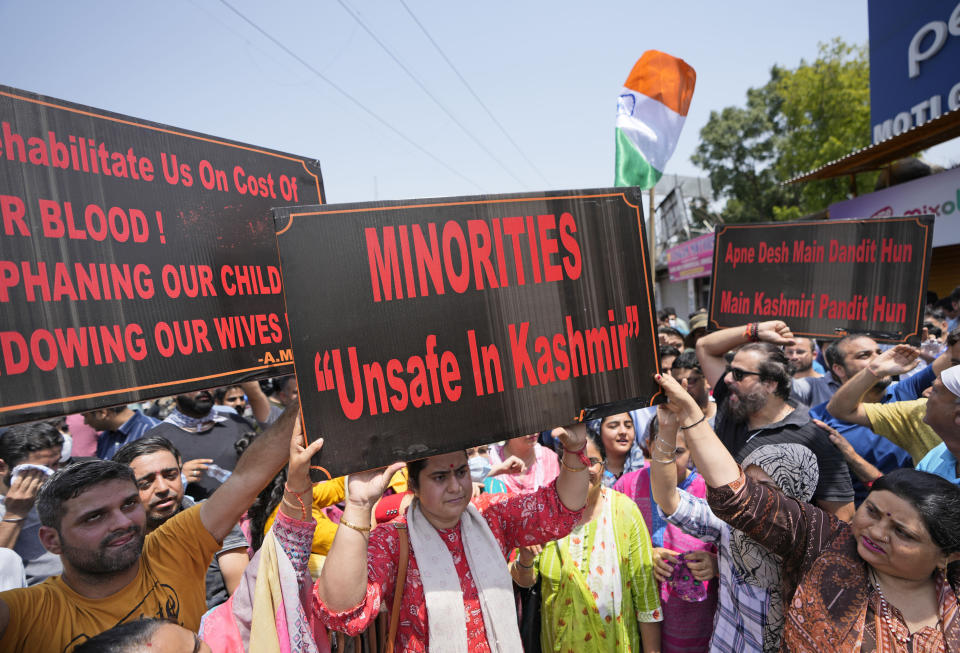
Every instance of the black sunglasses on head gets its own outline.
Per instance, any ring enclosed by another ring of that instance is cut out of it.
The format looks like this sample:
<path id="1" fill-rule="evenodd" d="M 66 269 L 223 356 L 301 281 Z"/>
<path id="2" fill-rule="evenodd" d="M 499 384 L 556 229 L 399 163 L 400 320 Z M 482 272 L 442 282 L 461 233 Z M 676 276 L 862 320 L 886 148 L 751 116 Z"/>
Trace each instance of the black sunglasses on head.
<path id="1" fill-rule="evenodd" d="M 727 372 L 731 374 L 735 382 L 739 382 L 743 380 L 747 375 L 754 375 L 758 376 L 762 375 L 758 372 L 749 371 L 739 368 L 727 365 Z"/>

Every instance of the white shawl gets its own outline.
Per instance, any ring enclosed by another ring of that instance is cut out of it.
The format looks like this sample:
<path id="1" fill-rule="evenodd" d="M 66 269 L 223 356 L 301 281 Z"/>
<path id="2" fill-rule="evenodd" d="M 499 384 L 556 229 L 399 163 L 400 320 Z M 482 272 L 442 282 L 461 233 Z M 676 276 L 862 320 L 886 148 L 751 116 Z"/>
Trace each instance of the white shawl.
<path id="1" fill-rule="evenodd" d="M 448 651 L 452 653 L 467 653 L 468 647 L 463 597 L 459 577 L 449 550 L 437 531 L 423 514 L 418 500 L 414 500 L 407 512 L 408 531 L 423 585 L 427 611 L 430 651 Z M 478 509 L 469 503 L 460 518 L 461 536 L 471 573 L 478 590 L 488 644 L 494 653 L 522 653 L 512 583 L 502 551 L 488 524 Z"/>

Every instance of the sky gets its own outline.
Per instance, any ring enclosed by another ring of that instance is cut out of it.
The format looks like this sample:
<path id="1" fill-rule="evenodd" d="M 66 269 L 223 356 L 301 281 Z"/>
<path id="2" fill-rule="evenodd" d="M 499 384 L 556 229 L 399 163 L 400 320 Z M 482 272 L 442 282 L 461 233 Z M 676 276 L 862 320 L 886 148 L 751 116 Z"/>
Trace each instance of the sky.
<path id="1" fill-rule="evenodd" d="M 605 187 L 613 184 L 616 97 L 633 64 L 646 49 L 658 49 L 686 60 L 697 72 L 697 84 L 683 134 L 665 173 L 704 175 L 689 161 L 711 111 L 744 103 L 746 90 L 766 83 L 772 64 L 793 67 L 817 56 L 818 44 L 837 37 L 854 44 L 867 44 L 867 0 L 809 1 L 803 3 L 648 1 L 492 0 L 472 3 L 431 0 L 271 0 L 167 0 L 163 2 L 0 0 L 3 46 L 0 50 L 0 83 L 54 97 L 320 160 L 328 203 Z M 960 163 L 960 142 L 929 150 L 927 160 L 944 165 Z"/>

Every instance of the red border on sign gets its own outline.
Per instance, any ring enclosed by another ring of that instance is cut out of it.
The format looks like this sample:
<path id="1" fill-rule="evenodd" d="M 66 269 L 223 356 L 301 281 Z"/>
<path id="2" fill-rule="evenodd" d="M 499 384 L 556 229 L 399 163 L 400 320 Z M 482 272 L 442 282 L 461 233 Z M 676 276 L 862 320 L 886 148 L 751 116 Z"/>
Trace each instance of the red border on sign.
<path id="1" fill-rule="evenodd" d="M 0 91 L 0 96 L 70 112 L 76 114 L 149 130 L 183 137 L 209 143 L 243 150 L 300 163 L 306 173 L 314 178 L 317 192 L 321 205 L 324 201 L 320 187 L 319 177 L 307 168 L 304 158 L 290 156 L 257 148 L 183 132 L 158 126 L 144 124 L 135 120 L 127 120 L 104 115 L 98 113 L 65 106 L 51 102 Z M 8 412 L 16 410 L 129 392 L 163 387 L 178 384 L 218 378 L 234 374 L 238 374 L 283 366 L 291 363 L 287 362 L 237 370 L 231 370 L 212 375 L 119 389 L 115 389 L 96 393 L 57 398 L 11 406 L 0 407 L 0 413 Z"/>
<path id="2" fill-rule="evenodd" d="M 277 233 L 278 238 L 291 229 L 295 217 L 340 214 L 363 213 L 404 209 L 475 205 L 572 199 L 588 199 L 612 197 L 619 197 L 636 212 L 638 233 L 643 241 L 643 222 L 641 206 L 630 202 L 624 192 L 616 192 L 587 195 L 562 195 L 531 197 L 501 198 L 485 200 L 424 203 L 384 206 L 375 206 L 347 209 L 301 212 L 288 214 L 288 223 Z M 643 254 L 644 287 L 647 294 L 647 302 L 650 307 L 655 306 L 649 293 L 651 287 L 649 275 L 649 264 L 646 247 L 640 247 Z M 649 311 L 651 332 L 656 336 L 656 329 L 653 319 L 653 310 Z M 658 349 L 655 345 L 654 350 L 655 363 L 658 370 L 660 365 Z M 650 398 L 650 405 L 663 392 L 659 388 Z M 583 411 L 573 420 L 582 421 Z M 286 308 L 285 284 L 284 287 L 284 304 Z"/>
<path id="3" fill-rule="evenodd" d="M 925 230 L 924 247 L 922 257 L 923 265 L 921 278 L 926 278 L 929 274 L 927 267 L 927 238 L 930 225 L 923 224 L 917 217 L 902 216 L 888 218 L 866 219 L 845 219 L 829 221 L 828 225 L 856 224 L 865 224 L 883 222 L 902 222 L 912 220 Z M 813 223 L 758 223 L 742 225 L 725 225 L 719 230 L 714 233 L 717 240 L 727 229 L 762 228 L 792 227 L 801 224 L 811 224 Z M 716 284 L 711 284 L 710 314 L 713 315 L 716 296 Z M 840 336 L 836 333 L 825 334 L 817 333 L 803 333 L 799 336 L 811 336 L 827 338 L 836 338 Z M 714 264 L 714 275 L 718 267 L 718 259 L 720 252 L 715 239 Z M 922 315 L 924 296 L 919 296 L 917 307 L 918 315 Z M 904 340 L 919 333 L 915 331 L 903 336 Z M 722 328 L 714 319 L 709 320 L 715 328 Z"/>

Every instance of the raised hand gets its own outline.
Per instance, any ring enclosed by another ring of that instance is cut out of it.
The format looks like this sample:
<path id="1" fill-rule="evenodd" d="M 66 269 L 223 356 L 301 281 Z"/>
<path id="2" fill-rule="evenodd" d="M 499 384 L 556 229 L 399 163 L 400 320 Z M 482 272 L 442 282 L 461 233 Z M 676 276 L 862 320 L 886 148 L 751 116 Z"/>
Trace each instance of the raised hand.
<path id="1" fill-rule="evenodd" d="M 349 475 L 347 480 L 348 490 L 348 503 L 366 508 L 371 508 L 382 495 L 395 473 L 404 467 L 405 463 L 397 461 L 388 467 L 376 469 Z"/>
<path id="2" fill-rule="evenodd" d="M 586 430 L 583 428 L 575 428 L 571 429 L 561 428 L 553 430 L 553 432 L 565 450 L 572 451 L 579 451 L 586 445 Z"/>
<path id="3" fill-rule="evenodd" d="M 680 421 L 687 417 L 694 416 L 698 418 L 703 413 L 691 395 L 682 387 L 680 383 L 669 374 L 663 375 L 658 374 L 653 377 L 660 385 L 666 395 L 668 400 L 665 404 L 661 404 L 666 410 L 675 414 Z"/>
<path id="4" fill-rule="evenodd" d="M 903 344 L 899 344 L 885 351 L 871 361 L 867 368 L 871 374 L 880 378 L 889 376 L 902 374 L 912 369 L 918 364 L 920 352 L 916 348 Z"/>
<path id="5" fill-rule="evenodd" d="M 782 346 L 790 346 L 796 344 L 792 332 L 789 327 L 784 321 L 777 320 L 758 323 L 757 337 L 762 341 Z"/>
<path id="6" fill-rule="evenodd" d="M 319 438 L 305 447 L 303 444 L 304 440 L 303 435 L 295 428 L 290 443 L 290 453 L 287 480 L 287 485 L 294 493 L 301 494 L 310 490 L 312 483 L 310 477 L 310 471 L 311 461 L 315 454 L 321 450 L 324 442 L 324 438 Z"/>
<path id="7" fill-rule="evenodd" d="M 26 517 L 33 506 L 40 488 L 48 476 L 41 471 L 36 469 L 28 469 L 19 474 L 11 483 L 10 488 L 4 499 L 4 503 L 7 517 Z"/>

